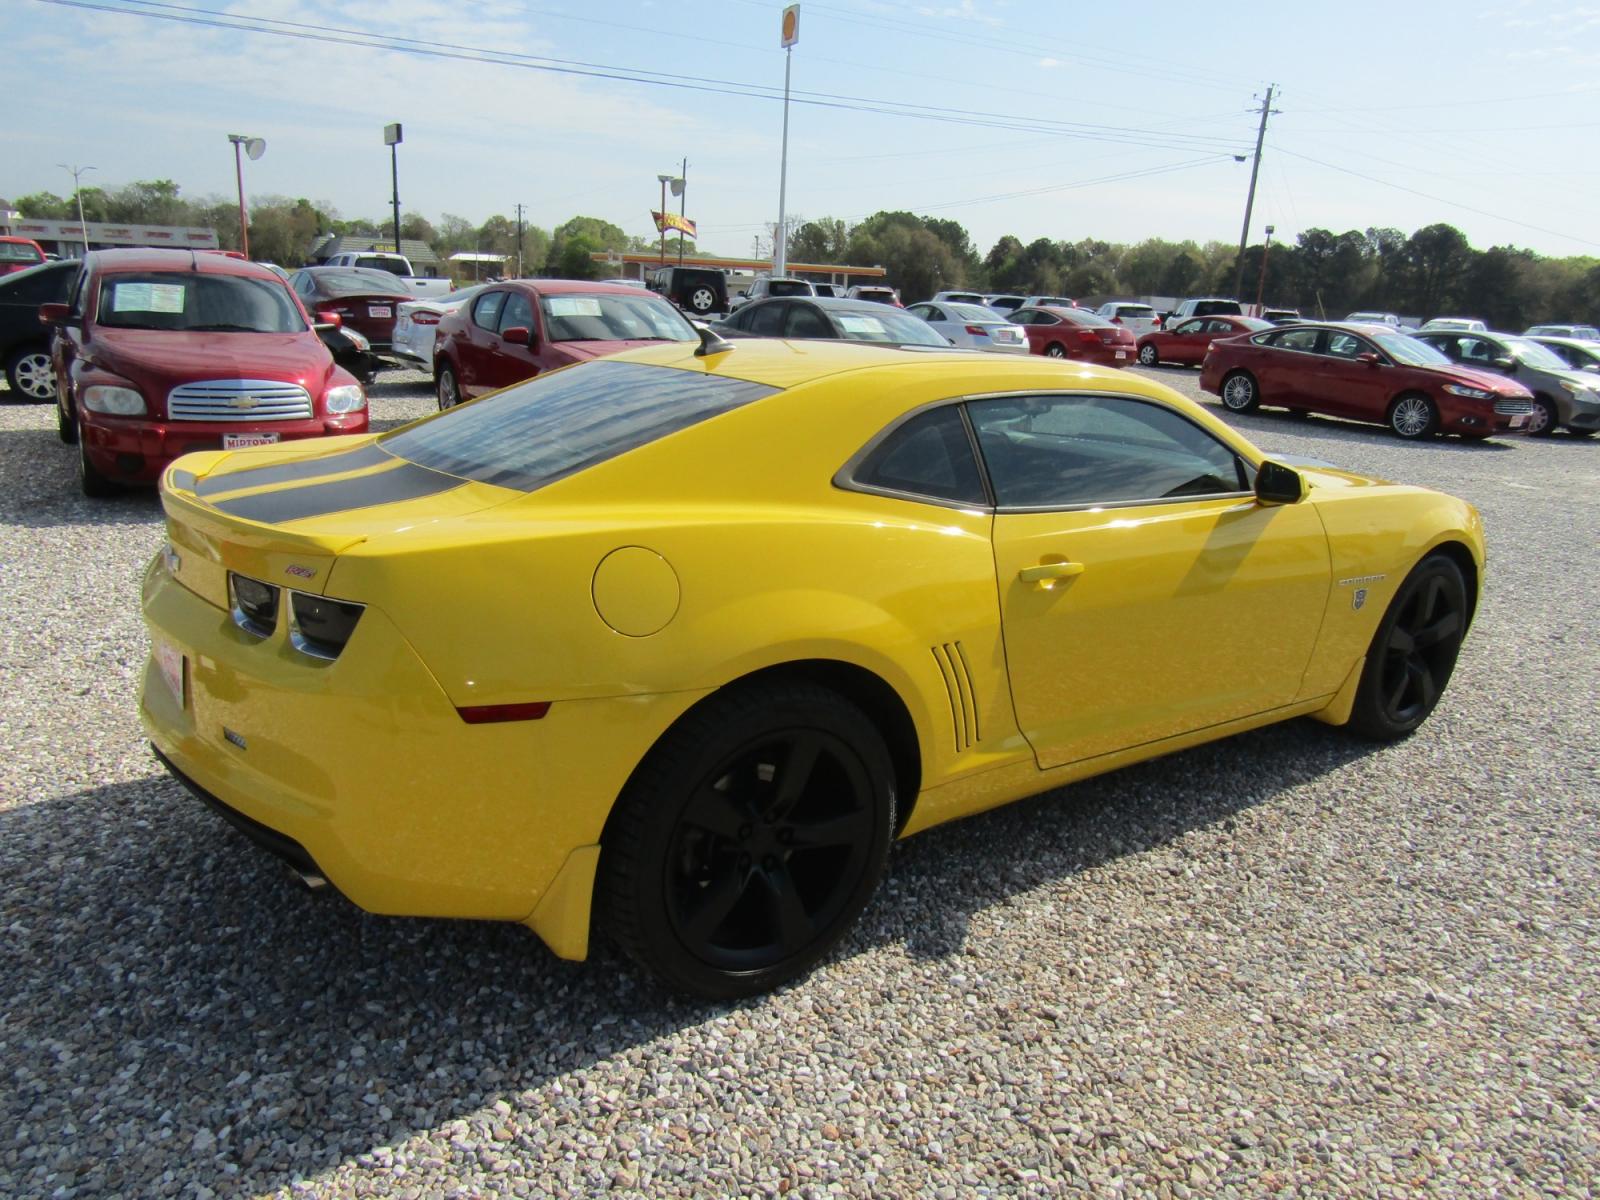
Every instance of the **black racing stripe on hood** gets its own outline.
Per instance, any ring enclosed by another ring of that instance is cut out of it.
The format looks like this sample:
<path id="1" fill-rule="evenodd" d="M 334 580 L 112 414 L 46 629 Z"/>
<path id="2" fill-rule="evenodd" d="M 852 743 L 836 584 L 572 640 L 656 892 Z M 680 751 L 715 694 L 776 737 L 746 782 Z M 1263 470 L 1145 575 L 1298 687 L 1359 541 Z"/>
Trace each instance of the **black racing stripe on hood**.
<path id="1" fill-rule="evenodd" d="M 230 515 L 265 523 L 283 523 L 343 511 L 411 500 L 463 486 L 465 481 L 447 474 L 407 463 L 391 470 L 349 479 L 251 495 L 215 503 L 215 509 Z"/>
<path id="2" fill-rule="evenodd" d="M 290 463 L 257 467 L 211 475 L 202 480 L 194 490 L 196 495 L 205 496 L 263 486 L 294 482 L 363 469 L 395 461 L 393 457 L 374 444 L 363 447 L 299 460 Z"/>

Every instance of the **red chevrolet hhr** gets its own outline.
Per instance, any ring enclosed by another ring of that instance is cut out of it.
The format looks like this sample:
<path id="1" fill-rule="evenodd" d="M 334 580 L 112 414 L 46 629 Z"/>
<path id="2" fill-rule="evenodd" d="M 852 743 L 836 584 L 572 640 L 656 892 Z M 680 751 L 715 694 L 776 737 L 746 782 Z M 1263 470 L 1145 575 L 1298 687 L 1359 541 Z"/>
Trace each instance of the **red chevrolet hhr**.
<path id="1" fill-rule="evenodd" d="M 194 450 L 236 448 L 299 438 L 367 432 L 367 399 L 357 379 L 335 365 L 302 306 L 282 280 L 266 268 L 222 255 L 178 250 L 109 250 L 89 253 L 65 304 L 42 305 L 39 318 L 55 330 L 52 347 L 60 438 L 79 447 L 81 485 L 86 496 L 106 496 L 123 484 L 154 483 L 171 460 Z"/>

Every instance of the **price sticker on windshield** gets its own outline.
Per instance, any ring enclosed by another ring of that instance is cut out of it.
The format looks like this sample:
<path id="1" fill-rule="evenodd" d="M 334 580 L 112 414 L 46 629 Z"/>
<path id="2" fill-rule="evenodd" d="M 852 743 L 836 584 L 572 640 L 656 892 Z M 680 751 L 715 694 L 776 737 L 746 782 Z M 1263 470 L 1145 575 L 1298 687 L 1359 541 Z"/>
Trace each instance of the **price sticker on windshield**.
<path id="1" fill-rule="evenodd" d="M 172 314 L 183 313 L 186 287 L 180 284 L 157 284 L 144 282 L 140 283 L 117 283 L 113 285 L 112 308 L 114 312 L 146 312 Z"/>
<path id="2" fill-rule="evenodd" d="M 550 297 L 545 300 L 548 314 L 553 317 L 576 316 L 590 316 L 597 317 L 601 315 L 601 304 L 599 299 L 582 297 Z"/>

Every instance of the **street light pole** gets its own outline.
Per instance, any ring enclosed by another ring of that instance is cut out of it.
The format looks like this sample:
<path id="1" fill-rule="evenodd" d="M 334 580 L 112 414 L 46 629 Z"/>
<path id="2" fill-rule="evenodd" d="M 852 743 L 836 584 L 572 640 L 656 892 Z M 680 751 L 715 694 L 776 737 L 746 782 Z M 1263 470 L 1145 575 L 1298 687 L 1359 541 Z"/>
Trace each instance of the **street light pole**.
<path id="1" fill-rule="evenodd" d="M 74 190 L 79 218 L 81 239 L 85 256 L 89 251 L 89 246 L 81 194 L 81 187 L 79 182 L 81 175 L 98 168 L 91 166 L 81 166 L 62 164 L 57 164 L 72 175 L 74 182 Z"/>
<path id="2" fill-rule="evenodd" d="M 385 126 L 384 133 L 385 142 L 391 149 L 393 220 L 394 236 L 394 251 L 397 255 L 402 253 L 400 235 L 400 203 L 398 195 L 397 149 L 403 138 L 402 124 L 397 122 Z"/>
<path id="3" fill-rule="evenodd" d="M 784 9 L 781 27 L 781 44 L 785 52 L 785 74 L 778 220 L 774 250 L 774 275 L 782 277 L 787 271 L 786 201 L 787 146 L 788 140 L 792 48 L 798 39 L 799 4 L 793 4 Z"/>
<path id="4" fill-rule="evenodd" d="M 687 158 L 685 157 L 682 162 L 679 180 L 680 210 L 680 218 L 686 220 Z M 684 244 L 685 238 L 682 229 L 679 229 L 679 265 L 683 265 L 684 257 Z"/>
<path id="5" fill-rule="evenodd" d="M 660 184 L 661 194 L 660 206 L 658 216 L 658 224 L 660 236 L 660 245 L 659 256 L 661 265 L 666 266 L 666 251 L 665 247 L 666 235 L 666 225 L 665 221 L 666 209 L 666 188 L 672 177 L 666 174 L 659 174 L 658 179 Z"/>
<path id="6" fill-rule="evenodd" d="M 264 152 L 266 143 L 262 138 L 229 133 L 228 138 L 235 148 L 241 248 L 245 258 L 249 259 L 248 231 L 245 198 L 242 179 L 242 151 L 254 161 L 259 159 Z"/>

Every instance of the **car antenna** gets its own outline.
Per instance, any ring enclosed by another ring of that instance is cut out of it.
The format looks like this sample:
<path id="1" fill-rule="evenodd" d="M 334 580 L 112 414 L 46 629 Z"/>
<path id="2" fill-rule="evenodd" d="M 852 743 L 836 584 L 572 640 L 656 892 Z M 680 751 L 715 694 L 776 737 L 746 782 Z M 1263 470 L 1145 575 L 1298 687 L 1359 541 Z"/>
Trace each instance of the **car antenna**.
<path id="1" fill-rule="evenodd" d="M 695 357 L 705 357 L 730 352 L 736 348 L 733 342 L 723 338 L 715 332 L 708 326 L 696 326 L 701 345 L 694 352 Z"/>

